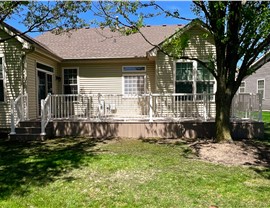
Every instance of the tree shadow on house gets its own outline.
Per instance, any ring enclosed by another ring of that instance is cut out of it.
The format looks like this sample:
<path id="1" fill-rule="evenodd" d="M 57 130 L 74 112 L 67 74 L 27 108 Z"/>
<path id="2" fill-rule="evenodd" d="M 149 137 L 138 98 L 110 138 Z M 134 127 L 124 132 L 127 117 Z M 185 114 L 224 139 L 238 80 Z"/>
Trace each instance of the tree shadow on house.
<path id="1" fill-rule="evenodd" d="M 65 180 L 72 181 L 76 178 L 65 178 L 64 175 L 70 171 L 78 168 L 82 166 L 88 166 L 93 161 L 99 159 L 94 149 L 96 142 L 95 140 L 84 138 L 57 138 L 59 139 L 50 140 L 43 142 L 38 142 L 34 141 L 25 143 L 21 143 L 8 141 L 0 141 L 0 200 L 7 198 L 11 195 L 15 194 L 20 196 L 28 194 L 28 193 L 32 186 L 36 187 L 43 186 L 55 181 L 60 177 Z"/>

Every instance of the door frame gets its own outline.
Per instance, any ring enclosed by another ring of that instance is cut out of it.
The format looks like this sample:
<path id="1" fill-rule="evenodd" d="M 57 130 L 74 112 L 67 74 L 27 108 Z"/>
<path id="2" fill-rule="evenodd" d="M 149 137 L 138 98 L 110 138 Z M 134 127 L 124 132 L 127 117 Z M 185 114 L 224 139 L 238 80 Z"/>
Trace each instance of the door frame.
<path id="1" fill-rule="evenodd" d="M 46 74 L 46 89 L 47 87 L 47 76 L 48 74 L 52 76 L 52 92 L 54 92 L 55 79 L 54 78 L 54 68 L 51 66 L 47 64 L 45 64 L 41 62 L 36 62 L 36 93 L 37 109 L 37 117 L 40 117 L 40 106 L 39 102 L 40 104 L 39 97 L 39 81 L 38 72 L 42 72 Z M 37 67 L 37 63 L 38 63 L 51 67 L 53 70 L 53 72 L 48 71 L 43 69 L 41 69 Z M 47 92 L 47 89 L 46 90 Z"/>

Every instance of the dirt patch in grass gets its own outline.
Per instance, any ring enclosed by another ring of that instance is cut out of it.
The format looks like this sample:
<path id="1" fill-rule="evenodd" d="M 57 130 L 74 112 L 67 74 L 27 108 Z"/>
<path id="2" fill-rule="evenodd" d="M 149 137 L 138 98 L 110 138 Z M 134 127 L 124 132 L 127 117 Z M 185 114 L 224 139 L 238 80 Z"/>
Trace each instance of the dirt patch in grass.
<path id="1" fill-rule="evenodd" d="M 199 142 L 189 145 L 200 159 L 210 161 L 210 162 L 226 164 L 231 165 L 247 165 L 266 166 L 270 166 L 270 149 L 268 145 L 258 142 L 248 140 L 236 141 L 233 143 L 215 143 L 207 141 Z"/>
<path id="2" fill-rule="evenodd" d="M 186 145 L 190 148 L 186 149 L 187 156 L 190 156 L 191 151 L 196 159 L 204 160 L 210 162 L 223 164 L 230 165 L 240 165 L 261 166 L 270 167 L 270 146 L 261 142 L 256 141 L 252 140 L 248 140 L 236 141 L 232 143 L 216 143 L 211 140 L 207 140 L 187 141 L 179 139 L 159 139 L 155 140 L 151 139 L 147 142 L 162 144 L 179 145 Z"/>

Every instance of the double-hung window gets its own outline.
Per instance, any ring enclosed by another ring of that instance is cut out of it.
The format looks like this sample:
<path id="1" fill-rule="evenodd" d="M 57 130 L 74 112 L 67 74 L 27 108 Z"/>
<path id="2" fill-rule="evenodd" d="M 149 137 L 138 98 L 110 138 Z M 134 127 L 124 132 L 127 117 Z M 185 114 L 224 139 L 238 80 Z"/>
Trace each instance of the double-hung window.
<path id="1" fill-rule="evenodd" d="M 3 61 L 3 57 L 0 57 L 0 102 L 3 101 L 4 101 L 4 96 L 5 98 L 4 93 L 5 90 L 3 89 L 5 88 L 4 83 L 4 72 Z"/>
<path id="2" fill-rule="evenodd" d="M 64 94 L 78 94 L 78 69 L 76 68 L 65 68 L 63 74 L 64 72 L 64 79 L 63 86 Z"/>
<path id="3" fill-rule="evenodd" d="M 189 62 L 185 63 L 176 63 L 176 73 L 175 92 L 178 93 L 193 93 L 193 64 L 192 62 Z"/>
<path id="4" fill-rule="evenodd" d="M 124 66 L 122 70 L 123 72 L 123 91 L 124 95 L 141 95 L 145 93 L 145 81 L 146 83 L 145 77 L 146 67 L 144 66 Z"/>
<path id="5" fill-rule="evenodd" d="M 239 93 L 244 93 L 245 91 L 245 81 L 242 81 L 239 87 Z"/>
<path id="6" fill-rule="evenodd" d="M 214 87 L 215 81 L 213 75 L 201 64 L 197 62 L 193 61 L 191 62 L 178 62 L 176 63 L 175 84 L 175 93 L 184 93 L 193 94 L 206 92 L 207 93 L 213 93 L 214 91 Z"/>
<path id="7" fill-rule="evenodd" d="M 265 83 L 264 79 L 259 79 L 261 80 L 257 80 L 257 93 L 258 93 L 262 94 L 262 98 L 266 97 L 265 96 Z"/>
<path id="8" fill-rule="evenodd" d="M 209 93 L 213 93 L 214 89 L 214 78 L 213 76 L 208 69 L 203 66 L 202 64 L 198 63 L 197 64 L 197 69 L 196 78 L 197 76 L 196 83 L 196 93 L 202 93 L 204 92 Z"/>

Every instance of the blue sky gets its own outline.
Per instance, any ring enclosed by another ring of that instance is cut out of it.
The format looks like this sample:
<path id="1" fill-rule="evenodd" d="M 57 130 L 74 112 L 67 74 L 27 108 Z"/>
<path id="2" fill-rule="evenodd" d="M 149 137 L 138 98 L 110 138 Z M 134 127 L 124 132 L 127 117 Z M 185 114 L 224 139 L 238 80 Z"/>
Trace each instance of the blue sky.
<path id="1" fill-rule="evenodd" d="M 195 18 L 195 17 L 190 8 L 192 3 L 191 1 L 157 1 L 158 4 L 161 5 L 164 9 L 173 11 L 178 10 L 181 16 L 189 18 Z M 148 19 L 145 23 L 149 25 L 153 25 L 172 24 L 187 24 L 188 22 L 173 18 L 166 18 L 161 16 L 152 19 Z M 24 25 L 18 23 L 19 20 L 15 18 L 8 20 L 7 23 L 11 25 L 17 29 L 21 31 L 25 31 L 25 29 Z M 88 13 L 81 16 L 88 21 L 96 17 L 93 17 L 92 13 Z M 28 35 L 32 37 L 36 37 L 40 33 L 29 33 Z"/>

